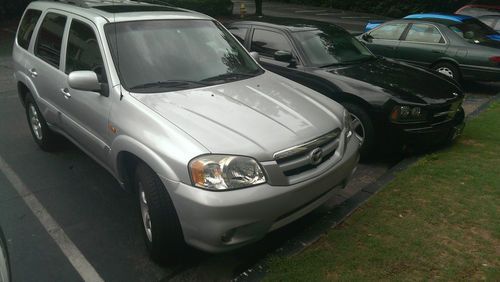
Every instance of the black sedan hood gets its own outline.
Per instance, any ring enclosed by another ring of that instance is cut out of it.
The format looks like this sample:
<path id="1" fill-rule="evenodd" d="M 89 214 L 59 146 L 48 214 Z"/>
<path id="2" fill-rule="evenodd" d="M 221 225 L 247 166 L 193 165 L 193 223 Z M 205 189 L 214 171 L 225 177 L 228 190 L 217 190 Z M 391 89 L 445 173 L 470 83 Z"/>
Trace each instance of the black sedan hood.
<path id="1" fill-rule="evenodd" d="M 406 64 L 391 60 L 381 58 L 377 58 L 372 60 L 360 63 L 341 66 L 325 70 L 330 78 L 333 74 L 335 80 L 341 84 L 356 88 L 357 92 L 361 91 L 366 93 L 369 92 L 381 92 L 397 100 L 402 101 L 415 103 L 436 104 L 445 103 L 458 97 L 463 95 L 459 87 L 453 82 L 439 74 Z"/>

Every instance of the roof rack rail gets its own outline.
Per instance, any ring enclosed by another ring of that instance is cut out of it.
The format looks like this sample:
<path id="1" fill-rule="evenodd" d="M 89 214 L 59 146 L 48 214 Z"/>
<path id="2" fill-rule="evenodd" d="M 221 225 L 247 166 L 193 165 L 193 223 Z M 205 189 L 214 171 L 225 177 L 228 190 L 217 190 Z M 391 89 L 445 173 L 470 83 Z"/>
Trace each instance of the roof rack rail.
<path id="1" fill-rule="evenodd" d="M 140 1 L 122 0 L 53 0 L 51 1 L 57 2 L 74 5 L 77 6 L 86 8 L 90 8 L 92 4 L 115 4 L 136 3 L 144 3 Z M 153 1 L 157 2 L 154 0 L 153 0 Z"/>

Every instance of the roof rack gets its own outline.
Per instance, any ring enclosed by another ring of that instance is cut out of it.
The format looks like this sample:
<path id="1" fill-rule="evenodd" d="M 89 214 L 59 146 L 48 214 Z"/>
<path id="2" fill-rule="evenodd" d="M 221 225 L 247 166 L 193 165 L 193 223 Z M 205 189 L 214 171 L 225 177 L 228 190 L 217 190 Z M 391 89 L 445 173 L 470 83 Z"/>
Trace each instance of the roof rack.
<path id="1" fill-rule="evenodd" d="M 117 4 L 137 4 L 144 3 L 140 1 L 122 0 L 53 0 L 51 1 L 57 2 L 74 5 L 80 7 L 89 8 L 94 4 L 110 4 L 108 5 Z M 158 1 L 152 0 L 155 2 L 160 2 L 162 1 Z M 152 3 L 147 3 L 150 4 Z"/>

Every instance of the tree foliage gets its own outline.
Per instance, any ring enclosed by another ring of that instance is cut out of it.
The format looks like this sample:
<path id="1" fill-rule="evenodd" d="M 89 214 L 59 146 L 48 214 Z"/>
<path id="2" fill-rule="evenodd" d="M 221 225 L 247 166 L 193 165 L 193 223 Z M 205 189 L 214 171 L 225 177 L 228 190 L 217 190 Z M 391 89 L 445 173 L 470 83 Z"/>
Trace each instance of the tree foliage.
<path id="1" fill-rule="evenodd" d="M 463 6 L 472 2 L 488 4 L 498 4 L 496 0 L 484 0 L 480 1 L 462 0 L 375 0 L 357 0 L 353 1 L 335 0 L 271 0 L 274 1 L 285 2 L 289 3 L 330 7 L 338 9 L 365 12 L 387 16 L 396 17 L 401 17 L 412 13 L 431 12 L 445 12 L 452 13 L 462 6 Z"/>

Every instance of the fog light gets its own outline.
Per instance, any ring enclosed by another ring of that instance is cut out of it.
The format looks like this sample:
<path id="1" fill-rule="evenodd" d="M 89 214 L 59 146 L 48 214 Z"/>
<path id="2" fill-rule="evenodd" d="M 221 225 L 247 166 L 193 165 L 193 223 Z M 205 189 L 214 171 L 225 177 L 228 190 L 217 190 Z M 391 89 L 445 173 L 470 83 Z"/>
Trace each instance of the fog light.
<path id="1" fill-rule="evenodd" d="M 223 243 L 229 243 L 232 239 L 234 235 L 236 230 L 235 229 L 231 229 L 233 230 L 230 230 L 225 233 L 220 237 L 222 238 L 220 238 Z"/>

